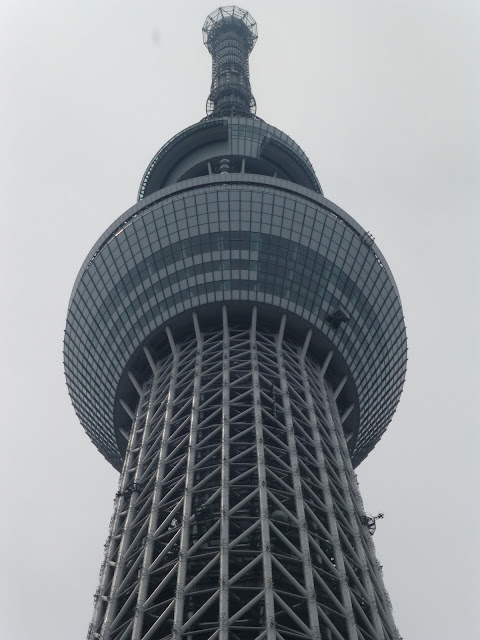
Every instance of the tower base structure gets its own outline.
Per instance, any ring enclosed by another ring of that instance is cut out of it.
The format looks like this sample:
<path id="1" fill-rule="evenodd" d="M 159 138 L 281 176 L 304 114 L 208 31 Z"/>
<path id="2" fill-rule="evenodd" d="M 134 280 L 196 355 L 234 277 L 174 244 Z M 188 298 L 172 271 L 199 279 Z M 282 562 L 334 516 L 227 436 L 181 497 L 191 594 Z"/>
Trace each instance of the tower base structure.
<path id="1" fill-rule="evenodd" d="M 263 326 L 253 305 L 250 321 L 238 323 L 224 304 L 215 322 L 203 327 L 193 311 L 189 330 L 176 339 L 167 326 L 168 343 L 157 350 L 158 361 L 145 349 L 152 373 L 143 385 L 131 376 L 139 396 L 135 412 L 125 405 L 132 419 L 101 576 L 88 640 L 158 640 L 167 638 L 197 640 L 286 640 L 292 638 L 336 640 L 387 640 L 399 639 L 366 520 L 342 425 L 347 416 L 339 413 L 336 402 L 342 382 L 333 387 L 327 375 L 331 354 L 321 359 L 309 349 L 311 330 L 302 335 L 289 333 L 286 315 L 279 316 L 277 326 Z"/>

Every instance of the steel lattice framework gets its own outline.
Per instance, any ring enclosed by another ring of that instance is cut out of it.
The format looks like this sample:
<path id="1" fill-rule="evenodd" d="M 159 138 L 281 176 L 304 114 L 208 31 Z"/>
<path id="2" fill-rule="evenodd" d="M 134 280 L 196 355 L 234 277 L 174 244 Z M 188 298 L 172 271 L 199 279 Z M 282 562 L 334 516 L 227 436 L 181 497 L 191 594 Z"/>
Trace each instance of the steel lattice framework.
<path id="1" fill-rule="evenodd" d="M 138 203 L 113 222 L 91 249 L 76 279 L 69 305 L 64 346 L 65 371 L 71 399 L 81 423 L 99 451 L 121 474 L 88 640 L 291 640 L 399 640 L 371 537 L 376 519 L 365 514 L 353 470 L 375 446 L 395 412 L 404 382 L 407 358 L 405 323 L 398 291 L 392 273 L 372 236 L 344 211 L 326 198 L 304 150 L 283 132 L 253 115 L 256 106 L 250 87 L 248 57 L 257 39 L 256 23 L 247 11 L 231 6 L 215 10 L 206 20 L 202 33 L 213 62 L 207 118 L 177 134 L 156 153 L 141 181 Z"/>
<path id="2" fill-rule="evenodd" d="M 286 316 L 282 316 L 277 333 L 257 329 L 256 307 L 249 327 L 230 325 L 224 306 L 222 328 L 203 332 L 194 312 L 192 333 L 177 344 L 169 330 L 171 353 L 155 363 L 148 352 L 153 374 L 148 382 L 138 387 L 139 395 L 118 492 L 89 638 L 109 640 L 210 639 L 278 639 L 295 638 L 373 640 L 398 638 L 379 567 L 374 552 L 335 401 L 338 392 L 325 381 L 329 358 L 322 364 L 307 354 L 311 331 L 301 346 L 286 337 Z"/>
<path id="3" fill-rule="evenodd" d="M 235 6 L 220 7 L 208 16 L 203 27 L 204 42 L 212 56 L 212 80 L 211 89 L 207 102 L 207 115 L 225 115 L 254 114 L 256 110 L 256 102 L 251 90 L 249 75 L 249 55 L 254 46 L 257 39 L 257 28 L 256 23 L 248 12 Z"/>

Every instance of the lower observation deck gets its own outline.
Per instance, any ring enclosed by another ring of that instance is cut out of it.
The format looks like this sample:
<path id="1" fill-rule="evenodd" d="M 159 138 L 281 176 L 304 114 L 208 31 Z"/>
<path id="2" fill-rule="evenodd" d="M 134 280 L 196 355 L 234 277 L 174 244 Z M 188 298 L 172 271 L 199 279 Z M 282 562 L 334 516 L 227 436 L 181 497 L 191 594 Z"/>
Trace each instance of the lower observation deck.
<path id="1" fill-rule="evenodd" d="M 343 385 L 336 400 L 340 408 L 351 412 L 343 425 L 350 440 L 353 464 L 358 464 L 374 446 L 392 418 L 402 390 L 406 366 L 406 335 L 399 296 L 391 273 L 374 242 L 350 216 L 316 192 L 283 180 L 248 174 L 228 174 L 195 178 L 174 184 L 148 196 L 119 218 L 96 243 L 80 272 L 71 297 L 65 339 L 65 366 L 71 399 L 84 428 L 105 457 L 118 469 L 122 461 L 124 405 L 133 410 L 138 397 L 135 387 L 147 380 L 148 363 L 143 346 L 147 346 L 155 359 L 166 343 L 165 328 L 169 324 L 174 335 L 181 333 L 184 320 L 195 309 L 205 329 L 224 303 L 240 323 L 256 304 L 262 325 L 277 332 L 281 315 L 287 313 L 286 332 L 300 345 L 312 328 L 311 349 L 322 359 L 332 353 L 327 376 L 334 388 Z M 334 322 L 335 314 L 340 314 L 341 322 Z"/>

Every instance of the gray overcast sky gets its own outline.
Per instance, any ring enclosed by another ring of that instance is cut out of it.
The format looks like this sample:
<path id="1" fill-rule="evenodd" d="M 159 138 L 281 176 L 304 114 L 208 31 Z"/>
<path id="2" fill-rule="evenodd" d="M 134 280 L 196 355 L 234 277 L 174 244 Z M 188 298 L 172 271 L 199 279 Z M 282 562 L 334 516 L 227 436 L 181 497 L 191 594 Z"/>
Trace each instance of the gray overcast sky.
<path id="1" fill-rule="evenodd" d="M 402 297 L 409 339 L 409 367 L 404 395 L 388 432 L 358 472 L 367 512 L 385 512 L 374 538 L 399 629 L 406 640 L 480 638 L 478 610 L 479 586 L 478 448 L 479 342 L 479 88 L 478 77 L 480 10 L 478 0 L 323 0 L 294 2 L 251 0 L 242 5 L 258 20 L 259 40 L 250 58 L 252 83 L 260 117 L 291 135 L 309 155 L 326 194 L 374 235 L 394 274 Z M 17 640 L 74 640 L 86 637 L 118 477 L 91 444 L 76 419 L 64 385 L 61 349 L 68 301 L 76 274 L 93 243 L 113 220 L 135 202 L 140 179 L 153 154 L 175 133 L 202 118 L 210 81 L 210 57 L 202 42 L 201 27 L 206 16 L 218 6 L 211 0 L 4 0 L 1 9 L 1 168 L 2 434 L 0 458 L 2 497 L 0 610 L 2 637 Z"/>

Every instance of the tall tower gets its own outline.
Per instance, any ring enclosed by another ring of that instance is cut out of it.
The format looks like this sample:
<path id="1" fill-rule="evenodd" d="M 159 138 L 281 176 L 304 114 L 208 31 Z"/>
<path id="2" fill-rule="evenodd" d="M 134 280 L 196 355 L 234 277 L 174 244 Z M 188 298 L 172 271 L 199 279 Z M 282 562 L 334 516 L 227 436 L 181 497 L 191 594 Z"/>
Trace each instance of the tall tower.
<path id="1" fill-rule="evenodd" d="M 95 445 L 121 474 L 88 638 L 107 640 L 234 640 L 310 638 L 328 640 L 387 640 L 399 638 L 371 540 L 371 520 L 365 515 L 353 470 L 373 448 L 391 420 L 401 393 L 406 367 L 406 335 L 398 291 L 386 262 L 373 240 L 353 218 L 325 198 L 309 159 L 290 137 L 256 116 L 247 60 L 257 38 L 256 24 L 246 10 L 227 6 L 209 15 L 203 28 L 204 41 L 213 58 L 213 77 L 205 118 L 174 137 L 154 156 L 141 182 L 138 201 L 109 227 L 90 251 L 75 282 L 68 313 L 64 352 L 68 388 L 80 421 Z"/>

